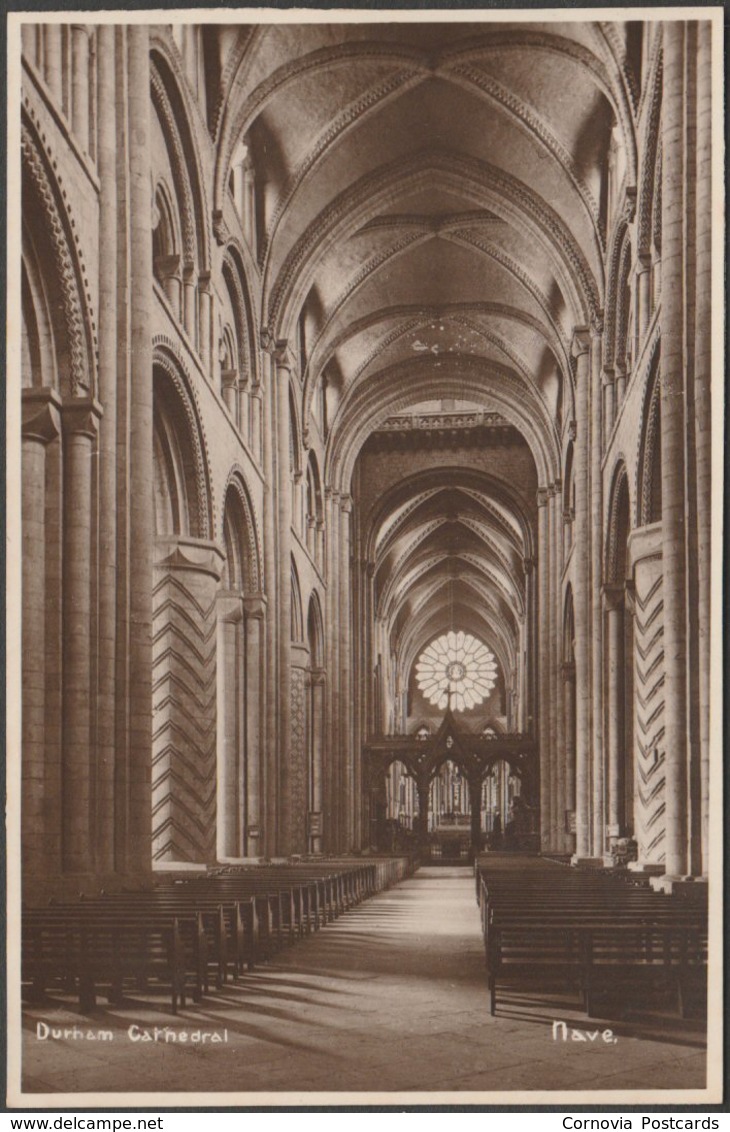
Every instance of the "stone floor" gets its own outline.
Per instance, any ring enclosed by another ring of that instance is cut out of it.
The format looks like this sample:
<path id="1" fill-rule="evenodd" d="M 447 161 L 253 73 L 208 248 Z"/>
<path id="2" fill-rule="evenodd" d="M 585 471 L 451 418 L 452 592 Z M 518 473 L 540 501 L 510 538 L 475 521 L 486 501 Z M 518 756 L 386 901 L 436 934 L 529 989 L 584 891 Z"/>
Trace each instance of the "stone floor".
<path id="1" fill-rule="evenodd" d="M 506 994 L 496 1017 L 490 1018 L 479 924 L 471 873 L 468 869 L 424 868 L 409 880 L 375 898 L 280 955 L 277 960 L 175 1018 L 140 1004 L 104 1010 L 86 1019 L 58 1007 L 28 1010 L 24 1015 L 23 1088 L 26 1093 L 236 1093 L 236 1104 L 252 1103 L 251 1093 L 318 1093 L 408 1093 L 457 1092 L 464 1102 L 477 1093 L 508 1093 L 513 1102 L 526 1091 L 548 1091 L 554 1102 L 562 1090 L 642 1090 L 688 1090 L 705 1087 L 705 1046 L 702 1028 L 665 1019 L 616 1023 L 585 1019 L 568 997 L 538 1004 L 529 995 Z M 127 1028 L 133 1024 L 141 1028 L 169 1025 L 172 1030 L 203 1030 L 228 1038 L 216 1044 L 174 1044 L 130 1041 Z M 615 1043 L 554 1041 L 554 1018 L 587 1030 L 614 1026 Z M 49 1025 L 113 1030 L 113 1042 L 70 1038 L 38 1040 L 38 1021 Z"/>

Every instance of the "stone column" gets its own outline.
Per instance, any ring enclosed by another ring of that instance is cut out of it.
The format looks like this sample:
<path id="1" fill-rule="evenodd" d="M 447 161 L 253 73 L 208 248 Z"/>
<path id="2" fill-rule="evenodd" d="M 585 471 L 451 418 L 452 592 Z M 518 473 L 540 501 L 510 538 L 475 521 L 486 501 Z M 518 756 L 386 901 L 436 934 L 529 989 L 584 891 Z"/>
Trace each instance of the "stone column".
<path id="1" fill-rule="evenodd" d="M 46 851 L 45 824 L 48 820 L 46 793 L 46 685 L 45 626 L 47 613 L 45 545 L 46 541 L 45 516 L 46 446 L 58 437 L 60 430 L 60 402 L 55 392 L 49 389 L 24 389 L 22 407 L 22 679 L 22 860 L 25 875 L 43 876 L 56 869 L 59 863 L 49 860 Z"/>
<path id="2" fill-rule="evenodd" d="M 128 734 L 129 746 L 126 846 L 127 865 L 132 872 L 149 872 L 151 824 L 152 676 L 152 600 L 155 523 L 152 487 L 154 480 L 153 455 L 152 272 L 150 134 L 150 98 L 149 29 L 143 25 L 131 25 L 127 30 L 128 59 L 129 163 L 129 289 L 131 368 L 131 386 L 129 406 L 129 686 Z"/>
<path id="3" fill-rule="evenodd" d="M 279 842 L 279 852 L 288 852 L 293 820 L 289 766 L 291 735 L 290 691 L 291 685 L 291 536 L 293 492 L 292 471 L 290 465 L 290 418 L 289 389 L 292 360 L 285 343 L 281 343 L 272 354 L 272 379 L 276 400 L 276 448 L 275 452 L 277 500 L 276 516 L 277 522 L 278 625 L 278 698 L 277 702 L 278 724 L 279 789 L 278 804 L 282 815 Z"/>
<path id="4" fill-rule="evenodd" d="M 263 651 L 266 608 L 266 599 L 261 594 L 244 598 L 245 638 L 245 746 L 246 754 L 245 799 L 245 855 L 250 856 L 261 856 L 261 823 L 264 793 L 262 779 L 262 749 L 263 727 L 262 677 L 265 671 Z"/>
<path id="5" fill-rule="evenodd" d="M 181 283 L 179 275 L 180 263 L 180 256 L 176 254 L 156 257 L 154 263 L 154 269 L 157 277 L 161 279 L 164 291 L 176 320 L 180 320 L 181 312 Z"/>
<path id="6" fill-rule="evenodd" d="M 234 369 L 226 369 L 221 371 L 221 391 L 223 400 L 226 407 L 233 420 L 236 421 L 237 413 L 237 407 L 236 403 L 237 395 L 237 371 Z"/>
<path id="7" fill-rule="evenodd" d="M 470 845 L 472 857 L 478 855 L 481 849 L 482 834 L 481 821 L 482 780 L 478 772 L 474 772 L 468 781 L 470 805 Z"/>
<path id="8" fill-rule="evenodd" d="M 277 560 L 276 539 L 277 528 L 276 513 L 277 500 L 276 481 L 276 467 L 274 461 L 274 442 L 276 426 L 276 394 L 273 367 L 265 394 L 265 418 L 262 433 L 262 459 L 264 475 L 264 537 L 263 560 L 265 590 L 269 611 L 265 625 L 266 654 L 265 699 L 266 709 L 265 755 L 262 765 L 262 784 L 266 818 L 261 847 L 262 854 L 273 855 L 278 844 L 279 796 L 278 678 Z"/>
<path id="9" fill-rule="evenodd" d="M 244 164 L 243 175 L 243 230 L 254 260 L 257 256 L 257 247 L 255 201 L 255 181 L 253 168 L 249 160 Z"/>
<path id="10" fill-rule="evenodd" d="M 327 584 L 326 599 L 327 621 L 325 636 L 326 666 L 331 678 L 326 685 L 327 739 L 324 782 L 324 805 L 327 819 L 324 829 L 324 849 L 331 850 L 339 847 L 338 834 L 338 820 L 341 804 L 337 786 L 337 772 L 339 752 L 339 706 L 340 702 L 338 620 L 339 615 L 337 578 L 338 570 L 339 495 L 328 487 L 325 490 L 325 509 L 327 520 L 326 543 L 326 574 Z"/>
<path id="11" fill-rule="evenodd" d="M 245 234 L 244 217 L 244 170 L 242 161 L 237 161 L 232 167 L 233 193 L 234 203 Z"/>
<path id="12" fill-rule="evenodd" d="M 609 848 L 615 839 L 623 834 L 624 749 L 625 735 L 624 698 L 624 587 L 619 585 L 604 585 L 603 597 L 606 620 L 607 663 L 606 668 L 607 712 L 607 837 Z"/>
<path id="13" fill-rule="evenodd" d="M 558 775 L 558 766 L 562 753 L 562 698 L 559 687 L 558 671 L 560 654 L 561 634 L 559 630 L 561 609 L 560 538 L 562 532 L 561 499 L 561 484 L 559 480 L 553 483 L 550 488 L 549 512 L 550 550 L 551 558 L 550 567 L 549 659 L 550 663 L 550 738 L 551 760 L 550 791 L 550 848 L 558 851 L 561 832 L 559 816 Z"/>
<path id="14" fill-rule="evenodd" d="M 64 451 L 63 495 L 64 499 L 63 526 L 63 758 L 62 762 L 63 866 L 65 872 L 81 874 L 93 872 L 96 865 L 92 814 L 95 801 L 96 775 L 92 747 L 92 705 L 95 701 L 95 691 L 92 687 L 91 621 L 92 495 L 94 484 L 93 460 L 101 411 L 96 403 L 87 398 L 64 404 L 62 416 Z"/>
<path id="15" fill-rule="evenodd" d="M 90 67 L 89 44 L 89 30 L 85 25 L 75 24 L 71 26 L 72 50 L 72 129 L 81 150 L 86 153 L 89 148 L 89 71 Z"/>
<path id="16" fill-rule="evenodd" d="M 525 610 L 523 654 L 522 691 L 521 697 L 520 730 L 529 731 L 534 737 L 536 733 L 535 706 L 535 675 L 537 650 L 533 645 L 537 640 L 537 621 L 535 615 L 534 582 L 535 574 L 533 558 L 524 558 L 523 565 L 525 580 Z"/>
<path id="17" fill-rule="evenodd" d="M 25 59 L 34 66 L 38 68 L 37 32 L 39 28 L 26 23 L 21 26 L 21 34 L 22 54 Z"/>
<path id="18" fill-rule="evenodd" d="M 430 782 L 427 777 L 421 776 L 416 783 L 419 811 L 417 835 L 418 842 L 420 846 L 426 846 L 428 842 L 428 817 L 430 786 Z"/>
<path id="19" fill-rule="evenodd" d="M 602 431 L 602 317 L 592 319 L 590 364 L 591 372 L 591 430 L 590 434 L 591 454 L 590 486 L 591 492 L 591 590 L 592 621 L 591 634 L 592 657 L 591 661 L 592 683 L 592 766 L 593 858 L 602 858 L 605 843 L 603 726 L 603 615 L 601 597 L 603 570 Z"/>
<path id="20" fill-rule="evenodd" d="M 117 373 L 118 328 L 117 289 L 118 254 L 117 227 L 117 134 L 115 66 L 115 28 L 109 24 L 97 27 L 97 167 L 100 185 L 99 254 L 98 397 L 103 409 L 99 432 L 98 461 L 99 489 L 98 521 L 99 525 L 98 608 L 99 641 L 97 718 L 98 774 L 96 823 L 98 848 L 97 868 L 110 874 L 115 868 L 115 780 L 116 766 L 115 717 L 117 698 L 116 666 L 117 644 L 117 510 L 118 506 L 117 459 L 118 398 Z"/>
<path id="21" fill-rule="evenodd" d="M 663 23 L 664 55 L 664 96 L 662 113 L 662 301 L 661 422 L 665 700 L 666 847 L 665 860 L 667 877 L 680 877 L 687 873 L 687 644 L 685 446 L 685 266 L 684 261 L 687 232 L 684 213 L 687 170 L 685 144 L 687 93 L 685 78 L 686 24 L 680 20 Z"/>
<path id="22" fill-rule="evenodd" d="M 662 561 L 665 545 L 662 521 L 633 530 L 628 539 L 629 568 L 633 583 L 633 591 L 627 587 L 625 593 L 625 616 L 633 614 L 633 690 L 634 829 L 638 847 L 638 860 L 634 867 L 645 872 L 660 873 L 664 871 L 663 859 L 666 843 L 666 762 L 669 758 L 665 736 L 666 693 L 663 619 L 664 615 Z"/>
<path id="23" fill-rule="evenodd" d="M 245 758 L 244 723 L 247 705 L 245 695 L 242 640 L 243 607 L 241 593 L 221 589 L 217 596 L 217 750 L 216 769 L 217 791 L 216 851 L 218 859 L 239 857 L 243 855 L 243 824 L 245 809 Z"/>
<path id="24" fill-rule="evenodd" d="M 197 307 L 196 296 L 195 265 L 187 261 L 183 266 L 183 321 L 185 330 L 194 349 L 198 349 L 196 311 Z"/>
<path id="25" fill-rule="evenodd" d="M 47 85 L 59 109 L 63 109 L 62 104 L 63 71 L 62 66 L 62 33 L 63 29 L 61 24 L 46 24 L 44 28 L 45 34 L 44 38 L 45 60 L 44 76 Z"/>
<path id="26" fill-rule="evenodd" d="M 574 334 L 572 349 L 576 362 L 576 417 L 575 466 L 576 500 L 574 556 L 574 595 L 576 686 L 576 839 L 575 861 L 592 858 L 591 822 L 591 658 L 590 640 L 592 627 L 590 593 L 591 569 L 590 546 L 590 362 L 589 351 L 590 341 L 587 329 L 578 329 Z"/>
<path id="27" fill-rule="evenodd" d="M 563 762 L 563 775 L 564 785 L 563 789 L 564 809 L 575 813 L 576 773 L 576 760 L 575 693 L 576 689 L 575 672 L 575 664 L 565 662 L 562 667 L 565 729 L 565 744 Z M 567 851 L 573 846 L 573 837 L 569 832 L 564 831 L 564 842 Z M 562 824 L 565 831 L 565 817 L 564 811 L 561 815 Z"/>
<path id="28" fill-rule="evenodd" d="M 650 322 L 652 312 L 651 301 L 651 262 L 646 258 L 640 256 L 637 267 L 637 325 L 638 331 L 635 357 L 637 357 Z"/>
<path id="29" fill-rule="evenodd" d="M 340 615 L 339 623 L 340 643 L 339 659 L 341 678 L 341 711 L 340 752 L 343 780 L 343 805 L 345 809 L 342 826 L 343 848 L 347 851 L 354 849 L 354 825 L 355 807 L 357 803 L 354 776 L 354 756 L 352 740 L 353 707 L 352 700 L 352 624 L 350 567 L 351 549 L 351 526 L 352 498 L 341 494 L 340 499 L 339 575 L 340 599 L 339 603 Z"/>
<path id="30" fill-rule="evenodd" d="M 250 420 L 250 438 L 247 434 L 248 425 L 242 424 L 242 430 L 245 439 L 250 440 L 251 449 L 255 459 L 260 462 L 262 458 L 262 401 L 260 384 L 252 387 L 250 402 L 251 411 Z"/>
<path id="31" fill-rule="evenodd" d="M 549 599 L 550 565 L 549 543 L 548 488 L 539 488 L 537 494 L 538 516 L 538 648 L 539 660 L 538 729 L 540 760 L 540 819 L 541 849 L 548 849 L 550 845 L 550 786 L 551 764 L 550 724 Z"/>
<path id="32" fill-rule="evenodd" d="M 708 873 L 710 772 L 710 699 L 711 602 L 710 595 L 712 548 L 711 508 L 712 466 L 711 436 L 712 428 L 711 406 L 712 254 L 712 103 L 711 90 L 712 68 L 712 30 L 708 21 L 700 20 L 698 24 L 697 99 L 696 271 L 695 342 L 695 409 L 698 577 L 699 697 L 701 828 L 702 874 Z"/>
<path id="33" fill-rule="evenodd" d="M 240 432 L 247 446 L 251 446 L 250 422 L 249 399 L 249 388 L 247 376 L 243 375 L 238 380 L 235 395 L 237 403 L 234 415 Z"/>
<path id="34" fill-rule="evenodd" d="M 213 378 L 211 342 L 213 298 L 210 287 L 210 273 L 200 275 L 198 292 L 199 300 L 199 330 L 198 334 L 199 352 L 205 375 L 210 382 Z"/>
<path id="35" fill-rule="evenodd" d="M 616 408 L 616 403 L 614 376 L 614 370 L 604 370 L 603 385 L 603 395 L 604 401 L 603 414 L 604 426 L 603 439 L 604 451 L 607 447 L 611 436 L 615 420 Z"/>
<path id="36" fill-rule="evenodd" d="M 224 557 L 215 543 L 202 539 L 174 536 L 157 538 L 154 596 L 154 654 L 151 686 L 154 690 L 154 732 L 152 742 L 152 853 L 155 861 L 181 861 L 207 865 L 215 860 L 217 847 L 217 749 L 218 717 L 216 691 L 218 677 L 217 596 Z M 226 829 L 226 848 L 234 847 L 240 820 L 236 797 L 237 761 L 240 756 L 241 728 L 233 713 L 240 705 L 240 686 L 234 677 L 240 661 L 234 625 L 222 633 L 222 646 L 230 650 L 225 659 L 233 668 L 226 673 L 234 683 L 231 712 L 227 717 L 225 788 L 230 784 L 224 803 L 234 830 Z M 240 599 L 235 599 L 225 614 L 240 620 Z"/>
<path id="37" fill-rule="evenodd" d="M 319 821 L 321 829 L 323 803 L 323 784 L 322 780 L 324 735 L 324 710 L 325 672 L 320 669 L 313 669 L 311 673 L 311 772 L 310 795 L 312 812 L 320 815 Z M 322 834 L 311 833 L 309 840 L 309 852 L 314 853 L 322 853 Z"/>

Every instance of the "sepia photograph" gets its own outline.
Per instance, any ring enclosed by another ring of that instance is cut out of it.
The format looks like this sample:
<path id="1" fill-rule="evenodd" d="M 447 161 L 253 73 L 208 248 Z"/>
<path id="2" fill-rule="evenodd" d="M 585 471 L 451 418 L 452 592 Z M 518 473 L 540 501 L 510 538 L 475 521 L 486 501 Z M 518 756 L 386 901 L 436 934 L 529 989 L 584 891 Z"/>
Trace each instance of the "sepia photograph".
<path id="1" fill-rule="evenodd" d="M 8 269 L 7 460 L 8 1102 L 9 1108 L 408 1105 L 696 1105 L 722 1102 L 722 519 L 724 371 L 723 8 L 381 10 L 253 9 L 12 13 L 8 18 Z"/>

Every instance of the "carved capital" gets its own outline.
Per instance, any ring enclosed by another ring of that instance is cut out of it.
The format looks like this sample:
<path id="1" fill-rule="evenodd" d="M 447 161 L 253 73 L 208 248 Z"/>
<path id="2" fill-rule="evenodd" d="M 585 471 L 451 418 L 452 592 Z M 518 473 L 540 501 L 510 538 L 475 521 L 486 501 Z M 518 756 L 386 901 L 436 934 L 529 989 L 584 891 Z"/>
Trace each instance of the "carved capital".
<path id="1" fill-rule="evenodd" d="M 627 186 L 625 192 L 625 196 L 623 208 L 623 217 L 626 223 L 632 223 L 634 219 L 636 211 L 637 195 L 637 190 L 636 186 Z"/>
<path id="2" fill-rule="evenodd" d="M 604 326 L 604 313 L 602 309 L 599 309 L 594 312 L 591 317 L 590 330 L 592 338 L 598 338 L 603 334 Z"/>
<path id="3" fill-rule="evenodd" d="M 262 621 L 265 619 L 267 602 L 266 596 L 262 593 L 245 596 L 242 602 L 245 619 Z"/>
<path id="4" fill-rule="evenodd" d="M 560 494 L 562 490 L 562 481 L 558 478 L 550 484 L 548 489 L 551 497 L 553 497 Z"/>
<path id="5" fill-rule="evenodd" d="M 601 587 L 604 609 L 607 612 L 617 611 L 624 608 L 625 589 L 623 585 L 613 584 L 605 584 Z"/>
<path id="6" fill-rule="evenodd" d="M 351 513 L 353 508 L 353 500 L 351 495 L 344 494 L 340 496 L 340 508 L 345 513 Z"/>
<path id="7" fill-rule="evenodd" d="M 568 425 L 568 436 L 570 440 L 574 442 L 576 440 L 577 432 L 577 426 L 575 420 L 571 420 Z"/>
<path id="8" fill-rule="evenodd" d="M 155 257 L 154 264 L 156 270 L 162 278 L 169 279 L 177 276 L 180 268 L 180 254 L 172 254 L 170 255 L 164 255 Z"/>
<path id="9" fill-rule="evenodd" d="M 93 439 L 97 435 L 99 422 L 103 412 L 101 406 L 92 398 L 81 398 L 64 402 L 62 409 L 62 422 L 64 435 L 77 435 L 86 436 Z"/>
<path id="10" fill-rule="evenodd" d="M 262 327 L 260 338 L 262 349 L 271 356 L 277 366 L 290 372 L 295 369 L 295 359 L 287 339 L 276 339 L 269 327 Z"/>
<path id="11" fill-rule="evenodd" d="M 221 371 L 221 381 L 223 389 L 236 389 L 238 375 L 237 370 L 233 369 L 225 369 Z"/>
<path id="12" fill-rule="evenodd" d="M 61 432 L 61 420 L 60 416 L 61 402 L 55 391 L 50 388 L 24 390 L 22 398 L 22 440 L 29 440 L 46 445 L 55 439 Z"/>
<path id="13" fill-rule="evenodd" d="M 219 621 L 227 623 L 236 624 L 240 622 L 243 618 L 243 600 L 241 594 L 234 590 L 219 590 L 216 596 L 216 612 Z"/>
<path id="14" fill-rule="evenodd" d="M 548 501 L 550 494 L 550 487 L 539 487 L 536 492 L 537 506 L 540 508 L 547 506 Z"/>
<path id="15" fill-rule="evenodd" d="M 216 543 L 209 540 L 177 535 L 157 536 L 156 543 L 157 559 L 156 568 L 172 573 L 178 572 L 206 576 L 212 579 L 216 585 L 220 582 L 225 557 Z"/>
<path id="16" fill-rule="evenodd" d="M 573 336 L 571 340 L 571 354 L 576 359 L 588 353 L 590 346 L 590 333 L 588 327 L 582 326 L 574 328 Z"/>
<path id="17" fill-rule="evenodd" d="M 230 236 L 230 231 L 224 217 L 222 210 L 213 210 L 212 223 L 213 231 L 216 241 L 219 246 L 223 246 L 228 240 Z"/>

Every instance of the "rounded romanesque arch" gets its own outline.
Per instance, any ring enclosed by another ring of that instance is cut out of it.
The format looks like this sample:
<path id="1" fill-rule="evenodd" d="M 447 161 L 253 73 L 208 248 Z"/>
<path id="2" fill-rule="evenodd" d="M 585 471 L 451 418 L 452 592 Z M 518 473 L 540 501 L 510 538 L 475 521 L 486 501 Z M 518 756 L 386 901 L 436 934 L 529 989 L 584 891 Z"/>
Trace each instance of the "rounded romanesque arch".
<path id="1" fill-rule="evenodd" d="M 636 523 L 641 527 L 660 521 L 662 517 L 661 438 L 661 375 L 659 351 L 657 347 L 650 369 L 646 389 L 639 441 L 638 480 L 636 499 Z"/>
<path id="2" fill-rule="evenodd" d="M 44 294 L 55 297 L 43 303 L 45 319 L 40 308 L 35 313 L 41 324 L 52 335 L 57 385 L 64 397 L 92 397 L 96 395 L 96 327 L 81 252 L 74 234 L 76 228 L 67 194 L 60 181 L 30 113 L 23 115 L 21 134 L 21 156 L 23 207 L 23 254 L 26 280 L 43 281 Z"/>
<path id="3" fill-rule="evenodd" d="M 158 533 L 184 534 L 203 539 L 212 537 L 212 503 L 205 442 L 198 412 L 182 367 L 173 354 L 165 346 L 158 345 L 154 353 L 154 373 L 156 494 L 161 506 L 160 515 L 172 520 L 172 530 Z M 169 496 L 166 508 L 161 504 L 166 492 Z"/>
<path id="4" fill-rule="evenodd" d="M 631 508 L 628 476 L 625 463 L 621 458 L 614 471 L 609 499 L 607 531 L 605 544 L 606 548 L 605 579 L 609 584 L 623 585 L 629 574 L 628 539 L 631 528 Z"/>

